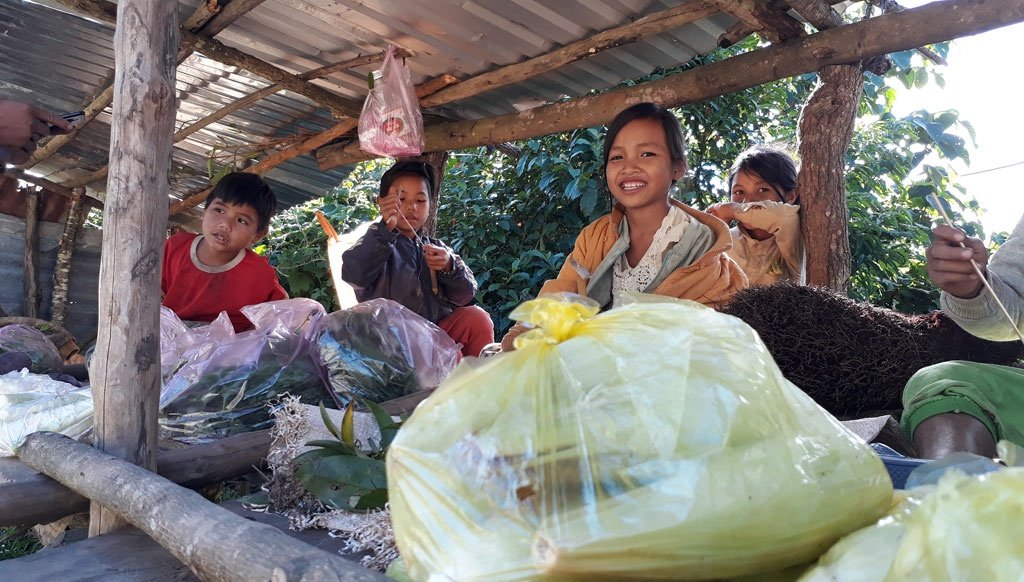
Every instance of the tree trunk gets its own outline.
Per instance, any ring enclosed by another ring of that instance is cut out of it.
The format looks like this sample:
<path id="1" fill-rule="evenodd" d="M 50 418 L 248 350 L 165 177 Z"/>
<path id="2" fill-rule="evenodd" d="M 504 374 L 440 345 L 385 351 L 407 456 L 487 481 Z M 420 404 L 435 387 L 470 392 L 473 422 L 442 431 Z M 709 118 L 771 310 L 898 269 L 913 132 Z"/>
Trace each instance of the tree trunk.
<path id="1" fill-rule="evenodd" d="M 51 312 L 50 320 L 59 325 L 64 326 L 66 318 L 70 276 L 74 251 L 77 241 L 79 231 L 83 223 L 86 212 L 85 197 L 85 187 L 79 187 L 73 189 L 63 233 L 58 245 L 58 251 L 52 277 Z"/>
<path id="2" fill-rule="evenodd" d="M 819 73 L 818 85 L 802 109 L 799 125 L 799 152 L 801 164 L 797 187 L 801 209 L 802 231 L 807 251 L 807 283 L 846 293 L 851 269 L 851 262 L 845 189 L 845 154 L 850 141 L 863 84 L 863 74 L 859 65 L 834 65 L 823 68 Z"/>
<path id="3" fill-rule="evenodd" d="M 25 197 L 26 210 L 25 221 L 25 245 L 23 283 L 25 316 L 33 318 L 38 317 L 38 310 L 41 300 L 41 296 L 38 284 L 38 247 L 39 243 L 38 230 L 38 219 L 39 197 L 37 189 L 32 186 L 23 190 Z"/>
<path id="4" fill-rule="evenodd" d="M 110 175 L 108 179 L 99 280 L 99 315 L 97 345 L 91 372 L 95 414 L 94 435 L 96 448 L 155 471 L 158 433 L 157 416 L 160 385 L 159 346 L 159 323 L 161 260 L 167 222 L 168 179 L 175 111 L 175 58 L 179 43 L 176 3 L 157 0 L 122 0 L 117 6 L 117 23 L 114 39 L 116 67 L 110 147 Z M 113 512 L 94 502 L 91 509 L 90 535 L 99 535 L 124 526 L 125 522 Z"/>
<path id="5" fill-rule="evenodd" d="M 277 580 L 370 581 L 387 580 L 382 575 L 363 568 L 359 565 L 295 539 L 269 525 L 253 522 L 215 505 L 196 493 L 178 486 L 146 470 L 59 434 L 42 432 L 30 435 L 18 450 L 19 457 L 27 465 L 54 478 L 71 489 L 115 511 L 170 552 L 203 580 Z"/>

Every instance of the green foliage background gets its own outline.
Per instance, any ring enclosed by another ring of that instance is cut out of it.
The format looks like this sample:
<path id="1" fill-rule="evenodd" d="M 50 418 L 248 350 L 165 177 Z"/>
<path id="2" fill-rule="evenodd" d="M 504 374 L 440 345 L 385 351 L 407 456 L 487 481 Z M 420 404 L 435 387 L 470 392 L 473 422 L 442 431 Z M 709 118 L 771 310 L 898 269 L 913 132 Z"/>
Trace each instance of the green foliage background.
<path id="1" fill-rule="evenodd" d="M 519 303 L 535 295 L 544 281 L 556 275 L 581 228 L 608 211 L 611 203 L 600 168 L 603 128 L 589 128 L 513 144 L 520 151 L 516 157 L 489 147 L 455 152 L 450 157 L 438 212 L 438 236 L 448 242 L 471 266 L 479 282 L 478 302 L 492 314 L 499 337 L 511 324 L 506 315 Z M 951 201 L 955 219 L 973 234 L 983 235 L 976 219 L 977 204 L 967 200 L 947 167 L 951 159 L 969 159 L 964 132 L 973 140 L 973 129 L 953 111 L 933 112 L 918 111 L 900 119 L 892 113 L 899 86 L 909 88 L 943 80 L 910 52 L 893 55 L 894 67 L 884 78 L 867 75 L 858 121 L 847 157 L 847 189 L 853 269 L 849 294 L 854 298 L 912 313 L 936 308 L 937 293 L 927 279 L 923 256 L 934 215 L 924 196 L 937 192 Z M 755 87 L 676 110 L 687 132 L 690 173 L 676 186 L 675 197 L 700 209 L 723 199 L 729 165 L 741 151 L 756 143 L 775 143 L 794 151 L 799 108 L 814 89 L 815 75 L 807 75 Z M 349 178 L 321 201 L 287 211 L 276 222 L 265 249 L 293 296 L 310 296 L 334 308 L 334 294 L 327 271 L 324 236 L 312 217 L 319 206 L 334 223 L 348 228 L 377 215 L 374 203 L 378 178 L 391 161 L 376 160 L 359 165 Z M 697 66 L 754 48 L 753 40 L 696 60 L 681 68 Z M 679 70 L 655 71 L 649 78 L 659 78 Z M 932 47 L 945 55 L 946 44 Z"/>

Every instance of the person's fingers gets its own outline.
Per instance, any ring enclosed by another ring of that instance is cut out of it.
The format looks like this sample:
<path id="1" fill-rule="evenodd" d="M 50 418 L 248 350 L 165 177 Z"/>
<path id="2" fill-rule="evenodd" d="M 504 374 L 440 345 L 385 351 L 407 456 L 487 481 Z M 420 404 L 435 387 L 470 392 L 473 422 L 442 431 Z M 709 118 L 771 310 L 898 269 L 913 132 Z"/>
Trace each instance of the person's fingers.
<path id="1" fill-rule="evenodd" d="M 7 163 L 18 166 L 26 163 L 31 157 L 32 152 L 35 150 L 34 141 L 31 148 L 28 147 L 16 149 L 12 148 L 6 149 L 8 160 L 4 163 Z M 1 153 L 0 157 L 5 157 Z"/>
<path id="2" fill-rule="evenodd" d="M 69 133 L 74 127 L 59 115 L 44 109 L 33 107 L 32 112 L 34 119 L 45 126 L 45 132 L 41 135 L 51 135 L 50 127 L 53 126 L 58 130 L 52 133 Z M 35 121 L 32 126 L 35 127 Z"/>
<path id="3" fill-rule="evenodd" d="M 941 224 L 932 229 L 933 243 L 954 244 L 966 241 L 967 237 L 964 231 L 946 224 Z"/>
<path id="4" fill-rule="evenodd" d="M 34 118 L 31 123 L 31 138 L 33 141 L 37 141 L 43 137 L 50 135 L 50 130 L 48 125 L 38 118 Z"/>

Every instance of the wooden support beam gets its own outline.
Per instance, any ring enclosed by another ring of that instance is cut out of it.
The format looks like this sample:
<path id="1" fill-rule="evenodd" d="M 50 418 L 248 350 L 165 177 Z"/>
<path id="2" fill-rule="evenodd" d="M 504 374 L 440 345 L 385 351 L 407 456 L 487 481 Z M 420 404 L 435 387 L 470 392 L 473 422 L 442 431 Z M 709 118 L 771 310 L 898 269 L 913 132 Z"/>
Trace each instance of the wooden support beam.
<path id="1" fill-rule="evenodd" d="M 223 64 L 237 66 L 307 97 L 319 105 L 331 109 L 334 114 L 340 117 L 358 117 L 362 104 L 353 100 L 346 99 L 301 79 L 273 65 L 220 42 L 212 38 L 187 31 L 175 31 L 180 34 L 181 49 L 201 52 L 206 56 Z M 115 23 L 118 5 L 106 0 L 57 0 L 73 10 L 110 23 Z"/>
<path id="2" fill-rule="evenodd" d="M 774 8 L 762 0 L 716 0 L 722 11 L 729 13 L 763 38 L 773 44 L 778 43 L 804 35 L 805 31 L 802 24 L 781 10 Z"/>
<path id="3" fill-rule="evenodd" d="M 247 172 L 262 174 L 285 161 L 315 150 L 348 133 L 358 127 L 358 119 L 346 119 L 321 133 L 313 136 L 301 142 L 269 155 L 258 163 L 243 170 Z M 169 209 L 169 215 L 174 216 L 196 206 L 204 201 L 213 187 L 208 187 L 190 194 L 181 200 L 172 204 Z M 443 75 L 438 78 L 430 80 L 416 88 L 417 96 L 420 97 L 430 91 L 437 90 L 458 81 L 453 75 Z"/>
<path id="4" fill-rule="evenodd" d="M 536 108 L 529 111 L 483 119 L 438 124 L 425 127 L 425 151 L 450 150 L 514 141 L 608 123 L 624 107 L 642 101 L 653 101 L 667 107 L 677 107 L 796 75 L 817 71 L 826 65 L 858 62 L 866 58 L 975 34 L 1024 20 L 1024 0 L 979 3 L 974 0 L 945 0 L 847 25 L 733 57 L 655 81 Z M 317 157 L 320 169 L 329 169 L 375 157 L 359 150 L 357 143 L 320 148 Z"/>
<path id="5" fill-rule="evenodd" d="M 643 38 L 675 29 L 721 11 L 715 0 L 691 0 L 676 7 L 643 17 L 629 24 L 609 29 L 541 56 L 494 70 L 463 81 L 452 87 L 421 100 L 420 107 L 427 108 L 468 98 L 490 90 L 514 84 L 559 68 L 568 64 L 618 46 L 635 42 Z"/>
<path id="6" fill-rule="evenodd" d="M 228 105 L 178 131 L 173 135 L 176 143 L 232 113 L 257 102 L 273 94 L 285 89 L 284 85 L 276 83 L 239 99 Z M 322 77 L 339 71 L 383 61 L 386 51 L 369 55 L 363 55 L 337 63 L 318 68 L 298 75 L 299 79 L 310 80 Z"/>
<path id="7" fill-rule="evenodd" d="M 23 170 L 8 171 L 7 176 L 38 186 L 43 189 L 58 195 L 71 199 L 73 196 L 73 189 L 64 185 L 55 183 L 48 179 L 28 174 Z M 86 195 L 91 199 L 90 204 L 95 206 L 102 207 L 104 201 L 103 197 L 97 194 L 87 192 Z"/>
<path id="8" fill-rule="evenodd" d="M 213 442 L 160 452 L 157 461 L 159 475 L 177 484 L 194 489 L 210 484 L 234 478 L 264 466 L 272 438 L 269 430 L 233 435 Z M 71 514 L 89 510 L 88 500 L 47 476 L 29 468 L 15 458 L 0 458 L 0 527 L 21 527 L 52 522 Z"/>
<path id="9" fill-rule="evenodd" d="M 70 276 L 74 251 L 77 241 L 79 231 L 84 221 L 87 210 L 85 202 L 85 190 L 82 186 L 73 190 L 63 232 L 58 245 L 58 250 L 55 264 L 53 269 L 51 303 L 51 320 L 58 325 L 65 326 Z"/>
<path id="10" fill-rule="evenodd" d="M 113 83 L 107 86 L 83 109 L 85 117 L 79 129 L 69 134 L 55 136 L 35 152 L 28 162 L 20 167 L 29 168 L 50 157 L 77 137 L 78 133 L 112 102 L 113 94 Z M 188 21 L 205 22 L 202 34 L 214 36 L 249 11 L 266 0 L 234 0 L 226 9 L 222 9 L 211 17 L 204 2 Z M 116 12 L 105 11 L 99 18 L 112 23 L 116 17 Z M 192 53 L 190 48 L 182 47 L 184 54 L 179 53 L 178 65 Z M 76 6 L 69 1 L 63 4 L 74 11 Z M 113 19 L 107 20 L 107 14 L 111 15 Z M 200 31 L 186 28 L 192 32 Z"/>
<path id="11" fill-rule="evenodd" d="M 17 451 L 25 464 L 52 477 L 71 489 L 100 504 L 110 507 L 169 551 L 203 580 L 288 580 L 379 581 L 388 580 L 384 576 L 352 562 L 299 541 L 270 526 L 253 522 L 215 505 L 196 493 L 178 486 L 148 471 L 56 433 L 33 433 Z"/>
<path id="12" fill-rule="evenodd" d="M 37 318 L 41 299 L 38 275 L 38 251 L 39 247 L 38 222 L 39 198 L 37 189 L 33 187 L 23 189 L 26 212 L 25 219 L 25 245 L 23 279 L 24 307 L 26 317 Z"/>
<path id="13" fill-rule="evenodd" d="M 175 112 L 175 60 L 178 44 L 177 3 L 158 0 L 121 0 L 118 5 L 114 41 L 116 68 L 110 147 L 111 168 L 108 183 L 99 278 L 98 335 L 90 372 L 95 410 L 94 437 L 97 448 L 153 471 L 156 467 L 158 401 L 161 382 L 159 360 L 160 265 L 168 217 L 163 211 L 169 195 L 169 170 Z M 116 513 L 93 502 L 89 535 L 99 535 L 124 526 L 125 522 Z"/>
<path id="14" fill-rule="evenodd" d="M 336 117 L 359 117 L 363 102 L 342 97 L 298 77 L 273 65 L 214 39 L 182 31 L 182 39 L 194 50 L 215 61 L 242 68 L 274 83 L 282 85 L 286 89 L 305 96 L 320 106 L 330 109 Z"/>
<path id="15" fill-rule="evenodd" d="M 824 0 L 788 0 L 788 5 L 818 30 L 825 30 L 843 25 L 844 21 L 841 15 L 833 9 L 831 5 Z"/>

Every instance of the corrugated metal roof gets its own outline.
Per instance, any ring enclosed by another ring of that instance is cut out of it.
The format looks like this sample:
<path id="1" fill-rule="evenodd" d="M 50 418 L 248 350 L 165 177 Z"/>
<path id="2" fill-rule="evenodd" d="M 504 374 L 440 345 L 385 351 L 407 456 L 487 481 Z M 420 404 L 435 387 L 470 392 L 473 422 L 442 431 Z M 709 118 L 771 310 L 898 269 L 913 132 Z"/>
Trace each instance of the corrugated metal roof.
<path id="1" fill-rule="evenodd" d="M 84 228 L 79 231 L 69 278 L 67 320 L 64 327 L 81 342 L 88 341 L 96 331 L 98 301 L 97 296 L 102 232 L 91 228 Z M 25 315 L 23 286 L 24 270 L 24 239 L 25 223 L 23 219 L 4 214 L 0 214 L 0 271 L 0 307 L 11 316 Z M 40 318 L 49 320 L 52 289 L 53 269 L 55 265 L 58 245 L 63 229 L 61 225 L 40 221 L 39 226 L 39 238 L 38 277 L 41 294 Z"/>
<path id="2" fill-rule="evenodd" d="M 564 45 L 682 3 L 675 0 L 475 0 L 267 0 L 216 36 L 220 41 L 296 74 L 363 54 L 380 52 L 390 42 L 415 52 L 408 62 L 415 84 L 448 73 L 463 79 L 544 54 Z M 73 111 L 90 102 L 113 78 L 112 26 L 91 21 L 62 11 L 55 0 L 40 0 L 50 6 L 16 0 L 0 0 L 0 95 L 29 100 L 56 111 Z M 671 67 L 714 48 L 718 35 L 735 21 L 722 13 L 681 28 L 609 50 L 522 83 L 494 90 L 431 111 L 457 119 L 476 119 L 513 112 L 517 103 L 548 101 L 582 94 L 646 75 L 658 67 Z M 228 148 L 257 144 L 269 139 L 322 131 L 336 122 L 327 111 L 304 97 L 284 90 L 228 116 L 175 145 L 171 193 L 177 198 L 206 185 L 207 158 Z M 182 128 L 269 83 L 249 73 L 195 54 L 177 69 L 178 108 L 177 127 Z M 60 183 L 105 165 L 109 141 L 109 108 L 58 154 L 32 170 Z M 283 208 L 324 194 L 344 177 L 348 170 L 320 171 L 308 154 L 280 165 L 267 174 Z M 375 65 L 335 73 L 314 83 L 357 102 L 366 96 L 366 75 Z M 179 17 L 184 22 L 198 4 L 197 0 L 179 1 Z"/>

